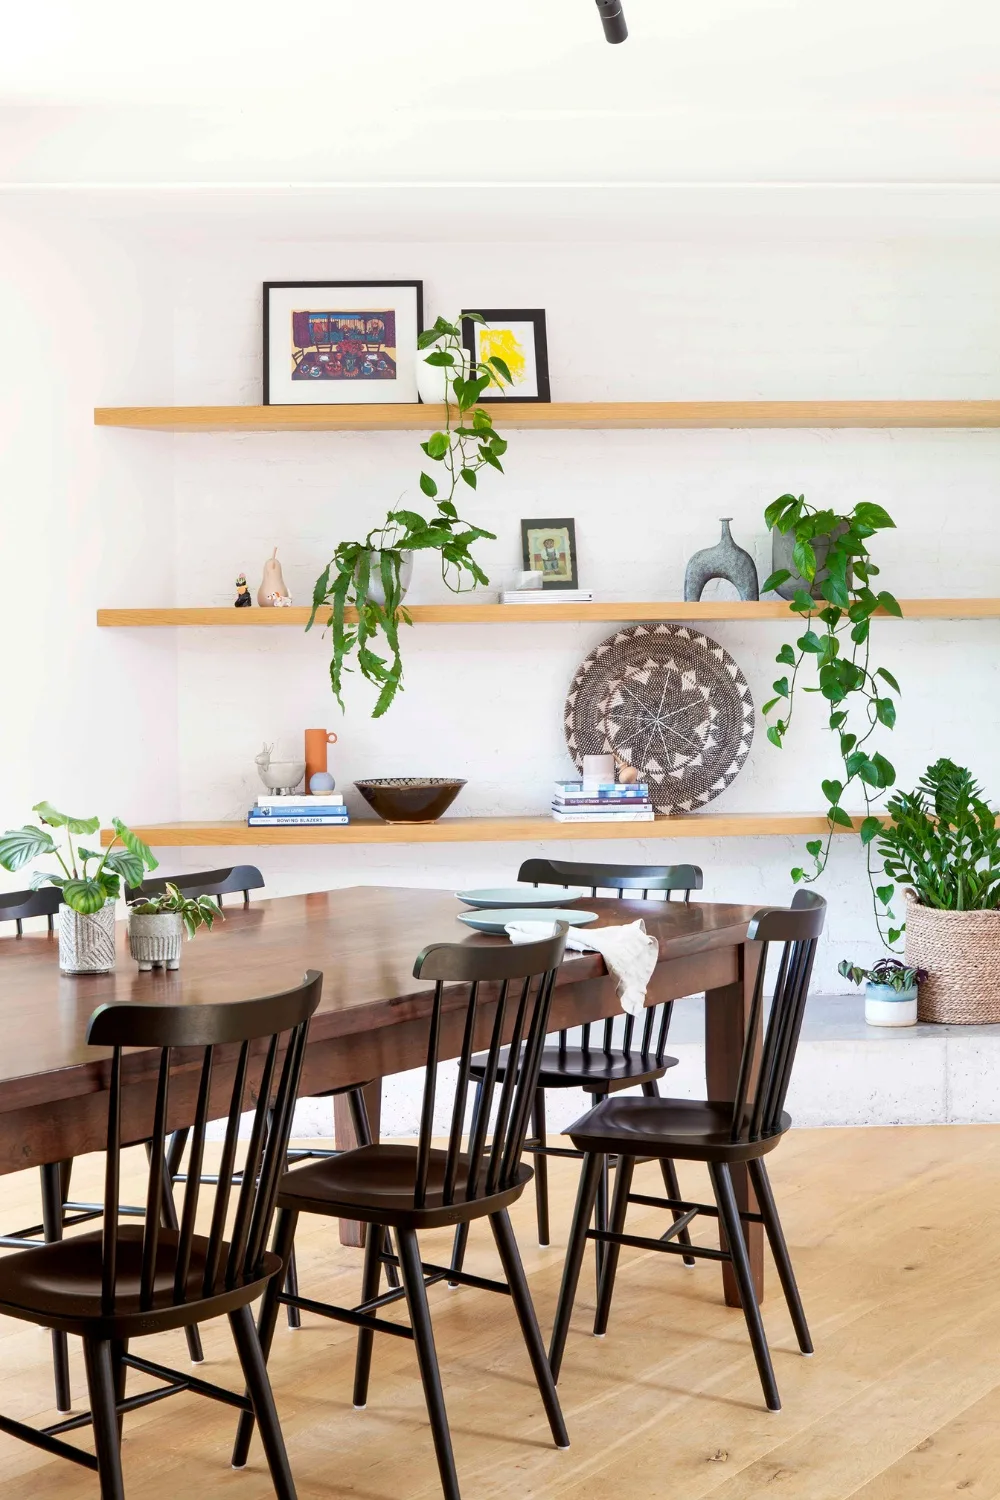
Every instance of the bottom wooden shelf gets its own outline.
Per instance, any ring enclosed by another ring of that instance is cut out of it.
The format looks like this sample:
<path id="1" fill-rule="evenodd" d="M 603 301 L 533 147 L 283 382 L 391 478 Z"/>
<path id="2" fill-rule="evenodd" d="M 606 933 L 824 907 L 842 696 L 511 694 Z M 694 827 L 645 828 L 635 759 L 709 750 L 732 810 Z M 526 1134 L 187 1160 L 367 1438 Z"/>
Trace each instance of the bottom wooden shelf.
<path id="1" fill-rule="evenodd" d="M 541 842 L 550 841 L 730 837 L 819 834 L 826 833 L 826 817 L 816 813 L 704 813 L 656 819 L 653 823 L 597 822 L 593 824 L 560 823 L 547 816 L 497 817 L 446 817 L 432 824 L 390 824 L 372 820 L 358 820 L 345 827 L 280 827 L 263 831 L 249 828 L 242 822 L 184 822 L 156 825 L 131 825 L 139 837 L 154 847 L 396 844 L 472 842 Z M 110 830 L 102 830 L 101 839 L 105 846 L 112 836 Z"/>

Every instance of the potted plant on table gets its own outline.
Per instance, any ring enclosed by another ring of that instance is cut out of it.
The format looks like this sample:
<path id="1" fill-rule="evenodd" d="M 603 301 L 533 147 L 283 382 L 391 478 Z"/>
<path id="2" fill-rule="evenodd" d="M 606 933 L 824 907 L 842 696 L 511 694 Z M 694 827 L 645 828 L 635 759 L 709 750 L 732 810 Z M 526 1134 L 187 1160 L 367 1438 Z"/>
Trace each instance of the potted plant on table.
<path id="1" fill-rule="evenodd" d="M 216 917 L 224 919 L 219 905 L 209 896 L 187 897 L 174 884 L 167 882 L 164 890 L 129 904 L 128 948 L 142 972 L 160 966 L 173 971 L 179 967 L 182 938 L 185 932 L 189 941 L 202 924 L 210 930 Z"/>
<path id="2" fill-rule="evenodd" d="M 124 879 L 126 886 L 139 886 L 145 872 L 156 868 L 157 862 L 148 846 L 117 818 L 111 819 L 115 835 L 104 852 L 89 850 L 73 840 L 98 832 L 100 818 L 78 818 L 63 814 L 44 801 L 32 807 L 42 827 L 29 824 L 0 836 L 0 866 L 13 873 L 42 855 L 54 856 L 62 872 L 36 871 L 30 881 L 32 890 L 49 883 L 60 889 L 63 902 L 59 914 L 59 957 L 61 970 L 66 973 L 107 973 L 115 967 L 115 905 Z M 64 829 L 65 844 L 61 850 L 49 829 Z"/>
<path id="3" fill-rule="evenodd" d="M 954 1024 L 1000 1023 L 1000 832 L 995 811 L 984 800 L 981 787 L 968 770 L 943 757 L 927 769 L 913 792 L 893 795 L 887 809 L 893 821 L 880 832 L 877 845 L 888 877 L 906 883 L 905 964 L 914 969 L 925 969 L 929 976 L 919 989 L 919 1019 Z M 878 891 L 887 908 L 895 889 L 889 884 Z"/>
<path id="4" fill-rule="evenodd" d="M 883 958 L 867 970 L 843 960 L 837 972 L 858 986 L 865 981 L 865 1020 L 868 1025 L 892 1027 L 915 1025 L 918 1018 L 918 988 L 928 978 L 926 970 L 909 966 L 895 958 Z"/>

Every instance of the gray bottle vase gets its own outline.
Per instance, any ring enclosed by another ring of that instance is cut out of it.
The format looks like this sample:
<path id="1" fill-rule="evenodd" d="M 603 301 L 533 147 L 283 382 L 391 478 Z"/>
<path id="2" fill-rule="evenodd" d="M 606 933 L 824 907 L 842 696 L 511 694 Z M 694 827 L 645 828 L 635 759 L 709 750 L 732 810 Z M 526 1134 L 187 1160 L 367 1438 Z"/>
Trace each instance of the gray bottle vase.
<path id="1" fill-rule="evenodd" d="M 685 575 L 684 601 L 699 601 L 708 582 L 716 578 L 726 579 L 735 586 L 742 600 L 757 600 L 759 596 L 759 580 L 753 557 L 734 542 L 730 530 L 730 518 L 721 518 L 722 533 L 720 540 L 715 546 L 696 552 L 688 562 Z"/>

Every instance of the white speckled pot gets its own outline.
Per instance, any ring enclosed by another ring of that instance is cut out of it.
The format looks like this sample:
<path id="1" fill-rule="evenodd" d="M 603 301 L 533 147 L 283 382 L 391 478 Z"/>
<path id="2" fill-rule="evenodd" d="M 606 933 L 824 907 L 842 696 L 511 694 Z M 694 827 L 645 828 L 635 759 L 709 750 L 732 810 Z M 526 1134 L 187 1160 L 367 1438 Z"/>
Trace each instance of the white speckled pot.
<path id="1" fill-rule="evenodd" d="M 59 961 L 61 971 L 68 974 L 89 973 L 106 973 L 114 970 L 116 959 L 115 930 L 115 902 L 112 898 L 97 913 L 83 915 L 64 903 L 59 910 Z"/>
<path id="2" fill-rule="evenodd" d="M 158 966 L 176 970 L 179 966 L 181 950 L 184 934 L 183 919 L 179 913 L 171 912 L 152 914 L 142 914 L 131 912 L 129 918 L 128 938 L 131 955 L 137 962 L 140 970 L 149 970 Z"/>

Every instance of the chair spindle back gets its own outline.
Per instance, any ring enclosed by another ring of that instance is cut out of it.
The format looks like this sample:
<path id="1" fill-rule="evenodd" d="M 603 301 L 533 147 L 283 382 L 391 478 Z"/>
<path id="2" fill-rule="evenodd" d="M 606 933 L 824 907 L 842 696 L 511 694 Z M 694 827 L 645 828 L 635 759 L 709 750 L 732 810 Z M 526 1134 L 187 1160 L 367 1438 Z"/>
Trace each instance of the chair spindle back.
<path id="1" fill-rule="evenodd" d="M 32 890 L 0 892 L 0 922 L 15 921 L 17 938 L 23 936 L 23 921 L 28 918 L 45 915 L 49 933 L 54 931 L 54 917 L 62 903 L 61 889 L 54 887 Z"/>
<path id="2" fill-rule="evenodd" d="M 671 901 L 674 892 L 681 894 L 685 904 L 689 903 L 691 891 L 703 889 L 703 870 L 696 865 L 640 866 L 564 861 L 533 858 L 522 863 L 517 879 L 526 882 L 588 888 L 595 899 L 601 890 L 615 890 L 619 899 L 625 899 L 626 892 L 641 892 L 641 900 L 648 900 L 650 891 L 663 892 L 665 901 Z M 644 1013 L 638 1050 L 641 1057 L 655 1059 L 656 1067 L 663 1064 L 672 1011 L 672 1001 L 648 1009 Z M 628 1015 L 625 1020 L 621 1047 L 616 1049 L 614 1043 L 614 1017 L 603 1021 L 601 1049 L 610 1058 L 616 1051 L 631 1057 L 635 1035 L 635 1017 Z M 582 1049 L 590 1051 L 591 1022 L 582 1026 Z M 558 1034 L 558 1044 L 561 1054 L 567 1050 L 567 1033 L 561 1030 Z"/>
<path id="3" fill-rule="evenodd" d="M 450 1120 L 442 1192 L 443 1206 L 503 1191 L 515 1181 L 530 1120 L 556 972 L 563 956 L 568 925 L 558 922 L 556 935 L 538 942 L 500 947 L 441 944 L 428 947 L 416 961 L 414 976 L 435 980 L 416 1168 L 415 1206 L 426 1207 L 444 1006 L 456 983 L 469 986 L 456 1090 Z M 465 1124 L 477 1023 L 484 990 L 497 999 L 483 1075 L 481 1099 L 465 1141 Z M 502 1049 L 509 1036 L 509 1050 L 498 1089 Z M 488 1126 L 493 1119 L 492 1141 L 488 1142 Z"/>
<path id="4" fill-rule="evenodd" d="M 258 1277 L 287 1148 L 309 1021 L 320 1000 L 322 975 L 311 970 L 298 987 L 279 995 L 239 1003 L 178 1006 L 123 1004 L 100 1007 L 91 1018 L 87 1040 L 94 1045 L 112 1046 L 109 1096 L 103 1237 L 102 1312 L 113 1313 L 117 1290 L 123 1053 L 125 1047 L 158 1048 L 149 1176 L 143 1228 L 139 1310 L 178 1304 L 240 1285 Z M 198 1068 L 198 1087 L 185 1192 L 178 1231 L 161 1231 L 165 1155 L 172 1063 L 188 1063 L 193 1050 Z M 196 1241 L 195 1230 L 214 1071 L 219 1067 L 218 1048 L 239 1045 L 208 1239 Z M 247 1097 L 254 1043 L 266 1043 L 242 1180 L 229 1239 L 225 1236 L 241 1113 L 254 1101 Z M 196 1243 L 205 1260 L 203 1277 L 194 1292 L 189 1285 L 192 1256 Z M 171 1288 L 165 1293 L 161 1249 L 167 1235 L 173 1256 Z"/>
<path id="5" fill-rule="evenodd" d="M 244 907 L 249 905 L 249 891 L 264 888 L 265 883 L 261 871 L 253 865 L 239 865 L 232 867 L 202 872 L 183 872 L 175 876 L 149 878 L 136 887 L 127 889 L 126 895 L 131 902 L 158 894 L 163 894 L 168 883 L 176 886 L 184 895 L 195 899 L 202 895 L 213 896 L 222 907 L 222 895 L 242 891 Z"/>
<path id="6" fill-rule="evenodd" d="M 824 927 L 827 903 L 818 893 L 802 890 L 795 893 L 790 909 L 764 909 L 756 913 L 748 928 L 748 940 L 761 942 L 760 960 L 754 987 L 733 1108 L 731 1140 L 757 1140 L 774 1134 L 779 1127 L 803 1021 L 818 939 Z M 763 996 L 769 946 L 773 942 L 781 942 L 782 948 L 771 1006 L 758 1058 L 757 1043 L 764 1006 Z"/>

